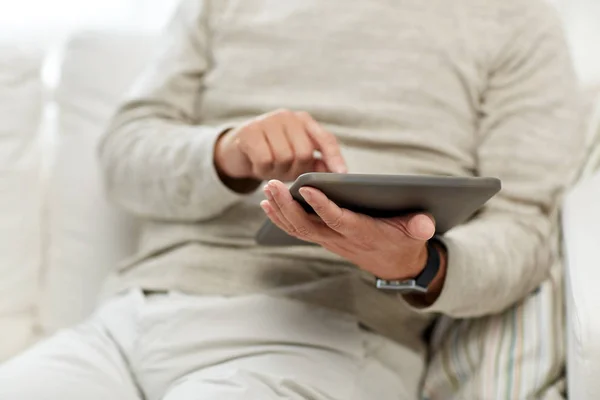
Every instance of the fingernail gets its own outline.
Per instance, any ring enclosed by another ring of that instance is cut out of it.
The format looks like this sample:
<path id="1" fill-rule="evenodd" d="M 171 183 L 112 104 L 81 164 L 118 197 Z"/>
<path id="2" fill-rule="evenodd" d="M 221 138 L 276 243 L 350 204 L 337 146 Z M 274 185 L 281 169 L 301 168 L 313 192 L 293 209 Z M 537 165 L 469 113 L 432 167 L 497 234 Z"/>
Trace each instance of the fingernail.
<path id="1" fill-rule="evenodd" d="M 339 166 L 341 167 L 338 167 L 338 171 L 336 172 L 344 174 L 348 172 L 348 171 L 347 167 L 343 166 Z"/>
<path id="2" fill-rule="evenodd" d="M 269 189 L 270 193 L 274 196 L 277 195 L 279 191 L 278 190 L 276 186 L 272 184 L 269 185 Z"/>
<path id="3" fill-rule="evenodd" d="M 273 200 L 273 196 L 270 188 L 265 186 L 264 191 L 267 198 L 267 199 L 272 200 Z"/>
<path id="4" fill-rule="evenodd" d="M 266 201 L 262 201 L 260 204 L 261 207 L 263 211 L 267 214 L 269 213 L 269 211 L 268 202 Z"/>
<path id="5" fill-rule="evenodd" d="M 413 231 L 415 236 L 427 240 L 432 237 L 435 233 L 435 228 L 430 218 L 422 214 L 418 214 L 411 219 L 409 223 L 410 226 Z"/>
<path id="6" fill-rule="evenodd" d="M 312 195 L 310 190 L 306 188 L 301 188 L 300 187 L 299 192 L 306 201 L 310 202 L 312 198 Z"/>

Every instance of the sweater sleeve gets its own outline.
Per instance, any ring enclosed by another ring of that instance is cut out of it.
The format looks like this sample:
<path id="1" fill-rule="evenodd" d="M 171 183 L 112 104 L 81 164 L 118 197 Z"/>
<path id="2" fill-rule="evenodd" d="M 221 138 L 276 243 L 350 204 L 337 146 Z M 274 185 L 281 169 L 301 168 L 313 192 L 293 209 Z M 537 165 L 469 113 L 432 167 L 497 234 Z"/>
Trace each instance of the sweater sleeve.
<path id="1" fill-rule="evenodd" d="M 208 67 L 208 42 L 209 38 L 207 1 L 197 0 L 186 0 L 181 5 L 167 31 L 157 57 L 137 82 L 127 100 L 117 113 L 100 143 L 99 155 L 107 192 L 111 199 L 129 212 L 145 218 L 189 222 L 213 218 L 238 201 L 242 197 L 225 186 L 219 178 L 213 163 L 213 151 L 216 139 L 227 127 L 197 125 L 197 102 L 202 89 L 203 77 Z"/>
<path id="2" fill-rule="evenodd" d="M 502 191 L 488 203 L 484 210 L 469 222 L 448 232 L 443 239 L 448 249 L 447 275 L 442 292 L 434 304 L 421 311 L 438 312 L 458 318 L 476 317 L 501 311 L 523 298 L 548 277 L 556 254 L 554 239 L 556 214 L 563 190 L 572 178 L 583 158 L 583 133 L 577 130 L 577 84 L 558 19 L 549 10 L 526 19 L 522 30 L 516 30 L 489 74 L 487 89 L 483 94 L 477 154 L 479 175 L 501 178 L 503 185 Z"/>

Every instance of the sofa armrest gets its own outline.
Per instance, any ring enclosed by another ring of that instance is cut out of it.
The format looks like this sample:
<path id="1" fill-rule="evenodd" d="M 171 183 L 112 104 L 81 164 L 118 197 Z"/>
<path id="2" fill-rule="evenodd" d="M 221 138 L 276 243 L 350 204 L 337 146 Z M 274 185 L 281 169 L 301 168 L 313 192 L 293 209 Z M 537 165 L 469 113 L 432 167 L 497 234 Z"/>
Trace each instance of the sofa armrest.
<path id="1" fill-rule="evenodd" d="M 596 399 L 600 397 L 600 316 L 600 174 L 596 174 L 577 185 L 566 198 L 562 216 L 565 259 L 567 319 L 568 355 L 567 369 L 570 399 Z"/>

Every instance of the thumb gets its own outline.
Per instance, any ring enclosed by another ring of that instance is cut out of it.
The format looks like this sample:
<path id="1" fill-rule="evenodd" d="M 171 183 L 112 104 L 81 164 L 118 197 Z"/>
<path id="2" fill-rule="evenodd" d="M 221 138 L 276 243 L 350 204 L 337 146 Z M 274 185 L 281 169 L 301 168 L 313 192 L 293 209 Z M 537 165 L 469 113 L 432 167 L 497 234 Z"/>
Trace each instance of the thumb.
<path id="1" fill-rule="evenodd" d="M 427 241 L 433 237 L 435 233 L 435 222 L 433 218 L 430 214 L 424 214 L 416 214 L 409 216 L 405 222 L 405 226 L 406 232 L 408 236 L 416 240 L 423 241 Z"/>

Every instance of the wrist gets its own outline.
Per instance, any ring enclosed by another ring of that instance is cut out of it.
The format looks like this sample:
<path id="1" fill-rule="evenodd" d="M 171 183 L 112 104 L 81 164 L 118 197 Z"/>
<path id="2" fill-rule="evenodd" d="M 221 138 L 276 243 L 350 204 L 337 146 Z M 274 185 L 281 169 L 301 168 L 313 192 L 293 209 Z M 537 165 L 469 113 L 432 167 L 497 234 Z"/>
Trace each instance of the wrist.
<path id="1" fill-rule="evenodd" d="M 213 160 L 215 168 L 220 177 L 233 178 L 233 176 L 227 171 L 226 164 L 227 157 L 226 153 L 227 141 L 227 135 L 232 129 L 226 129 L 219 135 L 215 142 L 213 152 Z"/>
<path id="2" fill-rule="evenodd" d="M 391 281 L 402 281 L 407 279 L 411 279 L 419 275 L 425 269 L 429 256 L 428 243 L 424 242 L 422 246 L 417 251 L 414 257 L 410 258 L 405 257 L 403 252 L 399 256 L 397 250 L 388 257 L 387 257 L 390 261 L 386 269 L 389 273 L 378 275 L 379 278 Z"/>
<path id="3" fill-rule="evenodd" d="M 433 239 L 423 243 L 419 250 L 415 250 L 415 261 L 409 262 L 406 260 L 402 263 L 404 271 L 403 275 L 399 270 L 394 274 L 394 278 L 390 280 L 382 279 L 380 275 L 376 280 L 376 287 L 383 290 L 391 290 L 398 291 L 403 294 L 413 293 L 418 293 L 422 295 L 429 293 L 437 289 L 438 283 L 436 279 L 440 270 L 443 261 L 440 252 L 440 248 L 437 244 L 437 240 Z"/>
<path id="4" fill-rule="evenodd" d="M 434 246 L 438 253 L 439 254 L 440 264 L 438 272 L 428 288 L 428 292 L 425 297 L 428 302 L 433 303 L 439 296 L 443 288 L 445 282 L 447 263 L 447 250 L 443 243 L 438 240 L 434 240 L 431 245 Z"/>
<path id="5" fill-rule="evenodd" d="M 434 303 L 442 292 L 445 281 L 447 266 L 447 250 L 441 241 L 435 239 L 430 241 L 430 245 L 437 251 L 439 258 L 439 268 L 435 276 L 427 288 L 427 293 L 419 294 L 412 293 L 404 296 L 406 300 L 414 306 L 419 307 L 427 307 Z"/>
<path id="6" fill-rule="evenodd" d="M 221 133 L 215 143 L 213 153 L 213 161 L 215 169 L 219 178 L 223 184 L 233 191 L 240 194 L 245 194 L 250 193 L 257 189 L 261 185 L 261 180 L 254 179 L 253 177 L 236 176 L 232 176 L 232 174 L 228 173 L 225 167 L 228 156 L 224 148 L 224 141 L 227 140 L 226 136 L 232 129 L 228 129 Z"/>

